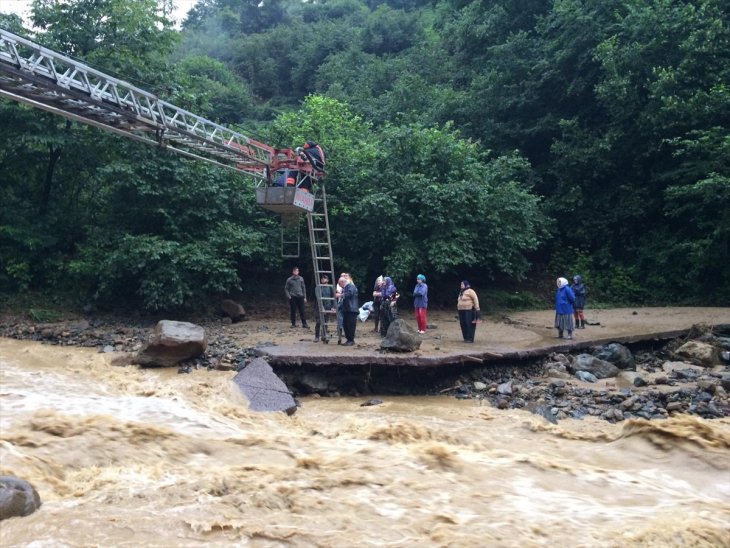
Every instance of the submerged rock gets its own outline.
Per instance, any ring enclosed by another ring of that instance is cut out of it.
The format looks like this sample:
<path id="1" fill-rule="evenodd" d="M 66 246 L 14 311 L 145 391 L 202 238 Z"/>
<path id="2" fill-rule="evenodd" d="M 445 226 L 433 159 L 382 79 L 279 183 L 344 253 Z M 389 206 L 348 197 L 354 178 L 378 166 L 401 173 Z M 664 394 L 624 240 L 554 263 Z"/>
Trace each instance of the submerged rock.
<path id="1" fill-rule="evenodd" d="M 13 476 L 0 476 L 0 520 L 12 517 L 21 517 L 29 515 L 36 511 L 41 505 L 41 501 L 39 495 L 36 490 L 29 482 Z"/>
<path id="2" fill-rule="evenodd" d="M 267 361 L 262 358 L 256 358 L 237 373 L 233 380 L 244 395 L 248 398 L 250 409 L 254 411 L 284 411 L 291 416 L 296 410 L 298 404 L 284 382 L 275 374 Z"/>

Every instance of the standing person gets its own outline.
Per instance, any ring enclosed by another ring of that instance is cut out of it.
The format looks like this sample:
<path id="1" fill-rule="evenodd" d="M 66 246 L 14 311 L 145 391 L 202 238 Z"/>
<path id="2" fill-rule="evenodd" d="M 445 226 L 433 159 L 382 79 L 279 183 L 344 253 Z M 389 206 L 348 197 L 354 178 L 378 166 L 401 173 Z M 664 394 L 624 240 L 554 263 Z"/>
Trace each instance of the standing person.
<path id="1" fill-rule="evenodd" d="M 342 301 L 341 306 L 343 318 L 343 328 L 345 333 L 346 341 L 345 346 L 354 346 L 357 317 L 359 310 L 358 292 L 357 288 L 351 280 L 342 276 L 337 283 L 342 289 Z"/>
<path id="2" fill-rule="evenodd" d="M 305 315 L 306 291 L 304 280 L 299 274 L 299 268 L 295 266 L 292 270 L 292 275 L 286 280 L 285 287 L 285 293 L 290 305 L 290 311 L 291 327 L 296 328 L 296 313 L 298 309 L 303 329 L 308 329 L 308 327 Z"/>
<path id="3" fill-rule="evenodd" d="M 337 324 L 338 344 L 341 344 L 343 332 L 344 332 L 344 317 L 342 308 L 343 292 L 343 287 L 339 283 L 339 278 L 344 278 L 349 281 L 353 281 L 348 273 L 343 272 L 338 279 L 338 282 L 336 286 L 336 310 Z"/>
<path id="4" fill-rule="evenodd" d="M 476 292 L 471 288 L 470 284 L 467 280 L 463 280 L 460 285 L 460 292 L 457 301 L 457 308 L 459 316 L 460 326 L 464 342 L 470 343 L 474 343 L 475 332 L 477 323 L 481 322 L 481 313 L 478 298 Z"/>
<path id="5" fill-rule="evenodd" d="M 373 307 L 372 311 L 374 320 L 374 327 L 373 331 L 378 332 L 380 320 L 380 311 L 381 307 L 382 299 L 381 291 L 384 284 L 384 279 L 381 274 L 376 280 L 374 285 L 373 292 Z"/>
<path id="6" fill-rule="evenodd" d="M 426 283 L 425 275 L 421 274 L 417 274 L 417 282 L 413 292 L 415 315 L 418 327 L 418 332 L 425 335 L 427 327 L 428 287 Z"/>
<path id="7" fill-rule="evenodd" d="M 334 288 L 328 284 L 330 284 L 329 277 L 327 274 L 323 273 L 320 278 L 319 295 L 317 293 L 315 288 L 315 335 L 314 342 L 319 342 L 320 338 L 321 325 L 320 318 L 320 307 L 325 310 L 324 319 L 326 325 L 327 323 L 327 313 L 335 311 L 336 302 Z"/>
<path id="8" fill-rule="evenodd" d="M 573 279 L 573 284 L 571 287 L 575 296 L 574 312 L 575 324 L 576 329 L 585 329 L 586 324 L 584 314 L 584 310 L 586 299 L 586 289 L 584 284 L 580 275 L 575 275 Z"/>
<path id="9" fill-rule="evenodd" d="M 555 308 L 556 312 L 555 319 L 555 326 L 558 330 L 558 338 L 562 339 L 565 330 L 567 332 L 566 339 L 572 339 L 573 325 L 573 304 L 575 301 L 575 296 L 571 288 L 569 287 L 567 279 L 561 277 L 556 280 L 557 288 L 555 300 Z"/>
<path id="10" fill-rule="evenodd" d="M 399 296 L 397 289 L 391 278 L 386 276 L 384 280 L 383 286 L 380 292 L 382 299 L 380 311 L 380 335 L 384 337 L 387 335 L 387 332 L 390 325 L 397 317 L 397 300 Z"/>

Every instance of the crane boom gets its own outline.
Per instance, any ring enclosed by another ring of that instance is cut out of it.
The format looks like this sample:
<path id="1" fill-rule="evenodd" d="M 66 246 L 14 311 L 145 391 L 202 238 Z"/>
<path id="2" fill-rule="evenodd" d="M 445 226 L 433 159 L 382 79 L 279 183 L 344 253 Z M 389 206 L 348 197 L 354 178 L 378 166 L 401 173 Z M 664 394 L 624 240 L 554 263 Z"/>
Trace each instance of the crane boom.
<path id="1" fill-rule="evenodd" d="M 262 181 L 270 180 L 274 171 L 284 168 L 312 171 L 292 149 L 276 149 L 233 130 L 189 112 L 131 84 L 103 73 L 78 61 L 0 28 L 0 96 L 14 100 L 140 141 L 161 146 L 185 155 L 241 171 Z"/>

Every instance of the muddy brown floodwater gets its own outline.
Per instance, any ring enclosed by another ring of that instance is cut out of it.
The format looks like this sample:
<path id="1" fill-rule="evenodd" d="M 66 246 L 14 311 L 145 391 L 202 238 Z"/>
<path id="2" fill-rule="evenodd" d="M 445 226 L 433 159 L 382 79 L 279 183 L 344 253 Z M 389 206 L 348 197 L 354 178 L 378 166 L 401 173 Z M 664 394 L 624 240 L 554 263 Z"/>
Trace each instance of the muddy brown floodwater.
<path id="1" fill-rule="evenodd" d="M 362 398 L 305 399 L 296 415 L 253 413 L 231 382 L 234 372 L 197 370 L 182 376 L 174 370 L 142 370 L 132 367 L 109 367 L 107 355 L 91 350 L 0 339 L 0 474 L 11 474 L 30 481 L 40 493 L 44 505 L 31 516 L 0 521 L 0 543 L 3 547 L 110 546 L 186 547 L 191 546 L 523 546 L 729 546 L 730 535 L 730 419 L 706 420 L 682 415 L 659 421 L 626 421 L 615 425 L 602 420 L 563 421 L 556 426 L 526 411 L 489 408 L 447 397 L 385 398 L 382 405 L 361 408 Z"/>

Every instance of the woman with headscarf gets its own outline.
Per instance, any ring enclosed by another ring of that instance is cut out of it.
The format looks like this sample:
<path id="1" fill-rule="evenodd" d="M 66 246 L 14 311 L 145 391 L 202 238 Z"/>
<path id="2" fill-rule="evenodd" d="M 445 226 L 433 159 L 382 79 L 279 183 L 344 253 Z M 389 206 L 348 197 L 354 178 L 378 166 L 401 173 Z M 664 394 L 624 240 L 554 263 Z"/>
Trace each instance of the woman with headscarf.
<path id="1" fill-rule="evenodd" d="M 380 292 L 382 298 L 380 320 L 380 333 L 382 337 L 386 336 L 389 326 L 397 317 L 397 300 L 399 296 L 395 285 L 390 277 L 384 277 L 384 281 L 383 286 Z"/>
<path id="2" fill-rule="evenodd" d="M 567 279 L 561 277 L 556 280 L 557 288 L 555 302 L 555 308 L 556 312 L 555 319 L 555 326 L 558 330 L 558 338 L 562 339 L 565 331 L 567 331 L 566 339 L 572 339 L 573 325 L 573 305 L 575 301 L 575 296 L 572 289 L 569 287 Z"/>
<path id="3" fill-rule="evenodd" d="M 470 287 L 470 283 L 466 280 L 462 280 L 460 287 L 460 292 L 457 301 L 457 308 L 459 316 L 460 325 L 464 342 L 473 343 L 477 323 L 481 320 L 481 316 L 478 298 L 476 292 Z"/>
<path id="4" fill-rule="evenodd" d="M 374 327 L 373 331 L 378 332 L 379 328 L 380 320 L 380 313 L 381 305 L 382 301 L 381 290 L 384 284 L 384 279 L 381 274 L 376 280 L 373 289 L 373 305 L 372 312 L 374 320 Z"/>
<path id="5" fill-rule="evenodd" d="M 427 312 L 428 300 L 428 287 L 426 283 L 425 275 L 421 274 L 417 274 L 417 282 L 413 292 L 415 315 L 418 327 L 418 332 L 425 335 L 427 327 Z"/>

